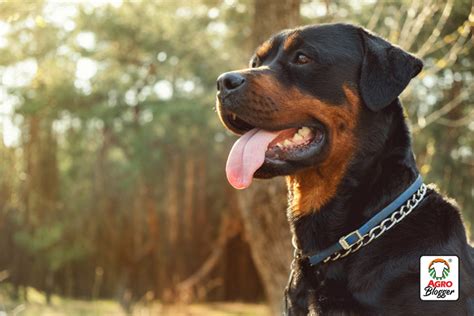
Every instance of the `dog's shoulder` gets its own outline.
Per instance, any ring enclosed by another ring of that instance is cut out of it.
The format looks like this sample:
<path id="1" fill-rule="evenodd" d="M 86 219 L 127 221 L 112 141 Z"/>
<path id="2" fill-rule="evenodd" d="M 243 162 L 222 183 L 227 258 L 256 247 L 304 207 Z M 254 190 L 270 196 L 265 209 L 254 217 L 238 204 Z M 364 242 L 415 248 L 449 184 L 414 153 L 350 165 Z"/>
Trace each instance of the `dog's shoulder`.
<path id="1" fill-rule="evenodd" d="M 419 206 L 418 211 L 413 214 L 417 216 L 417 220 L 426 221 L 432 226 L 432 230 L 433 234 L 435 229 L 438 234 L 448 234 L 454 230 L 458 230 L 465 231 L 461 212 L 459 206 L 455 200 L 446 196 L 445 194 L 441 193 L 437 186 L 433 184 L 429 184 L 427 187 L 427 193 L 425 198 Z M 463 234 L 464 238 L 465 234 Z"/>

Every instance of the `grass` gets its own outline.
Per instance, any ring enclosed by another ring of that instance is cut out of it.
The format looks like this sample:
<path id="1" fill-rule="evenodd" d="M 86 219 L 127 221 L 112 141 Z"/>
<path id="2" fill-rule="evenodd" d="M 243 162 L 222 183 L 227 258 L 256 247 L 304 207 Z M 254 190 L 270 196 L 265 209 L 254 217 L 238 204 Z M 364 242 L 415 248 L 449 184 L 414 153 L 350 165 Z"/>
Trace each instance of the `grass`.
<path id="1" fill-rule="evenodd" d="M 267 316 L 271 314 L 268 307 L 262 304 L 233 303 L 214 303 L 210 304 L 195 304 L 187 306 L 177 306 L 175 305 L 162 308 L 162 315 L 174 315 L 178 316 L 197 315 L 222 316 L 258 316 L 256 315 Z"/>
<path id="2" fill-rule="evenodd" d="M 122 316 L 126 315 L 118 303 L 110 300 L 101 300 L 89 301 L 63 298 L 58 296 L 53 296 L 50 305 L 46 304 L 44 295 L 32 288 L 28 288 L 28 302 L 15 302 L 7 300 L 5 295 L 0 292 L 0 316 L 11 315 L 26 316 Z M 155 301 L 147 304 L 143 303 L 135 305 L 132 316 L 153 316 L 157 315 L 170 316 L 269 316 L 270 314 L 268 307 L 262 304 L 252 304 L 236 302 L 229 302 L 185 305 L 164 305 L 159 302 Z"/>
<path id="3" fill-rule="evenodd" d="M 137 305 L 133 311 L 133 316 L 150 316 L 154 315 L 173 316 L 258 316 L 266 316 L 270 315 L 268 308 L 264 305 L 257 304 L 237 303 L 229 303 L 224 303 L 197 304 L 185 305 L 164 305 L 156 303 L 146 306 Z M 108 316 L 119 316 L 126 315 L 117 303 L 110 301 L 91 301 L 71 300 L 62 300 L 60 304 L 54 303 L 50 305 L 34 303 L 24 303 L 12 305 L 4 310 L 8 315 L 37 316 Z"/>

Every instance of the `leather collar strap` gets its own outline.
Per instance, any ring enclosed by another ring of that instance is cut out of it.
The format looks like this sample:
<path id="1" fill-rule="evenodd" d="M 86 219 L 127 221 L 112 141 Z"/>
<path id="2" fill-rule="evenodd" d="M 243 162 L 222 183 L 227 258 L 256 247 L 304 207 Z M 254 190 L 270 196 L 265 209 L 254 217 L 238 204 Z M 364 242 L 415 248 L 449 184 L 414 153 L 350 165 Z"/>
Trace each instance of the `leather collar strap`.
<path id="1" fill-rule="evenodd" d="M 310 265 L 313 266 L 321 262 L 329 256 L 339 251 L 349 249 L 355 244 L 361 241 L 366 234 L 373 228 L 378 225 L 404 204 L 412 195 L 416 193 L 423 183 L 421 175 L 418 175 L 417 179 L 402 193 L 397 198 L 375 215 L 363 225 L 356 230 L 340 238 L 338 242 L 316 254 L 308 257 Z"/>

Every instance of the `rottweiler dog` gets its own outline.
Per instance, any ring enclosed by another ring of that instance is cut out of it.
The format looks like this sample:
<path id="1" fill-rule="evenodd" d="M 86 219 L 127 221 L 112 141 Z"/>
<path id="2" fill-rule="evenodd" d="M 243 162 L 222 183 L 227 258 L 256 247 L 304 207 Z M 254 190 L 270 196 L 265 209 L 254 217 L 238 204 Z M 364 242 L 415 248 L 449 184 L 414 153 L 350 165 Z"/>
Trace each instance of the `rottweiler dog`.
<path id="1" fill-rule="evenodd" d="M 310 255 L 319 253 L 338 242 L 340 238 L 357 229 L 407 189 L 419 175 L 411 145 L 411 138 L 399 96 L 408 84 L 423 68 L 422 61 L 409 53 L 360 27 L 346 24 L 327 24 L 307 26 L 284 31 L 272 37 L 257 48 L 248 69 L 224 73 L 217 80 L 217 110 L 222 123 L 231 131 L 241 136 L 231 150 L 226 167 L 227 179 L 237 189 L 247 188 L 254 178 L 286 177 L 289 193 L 288 216 L 297 253 L 285 295 L 286 314 L 292 315 L 474 315 L 474 278 L 473 249 L 469 246 L 459 209 L 452 202 L 442 197 L 431 184 L 425 188 L 424 194 L 407 216 L 388 231 L 346 256 L 313 265 L 308 260 Z M 420 298 L 420 256 L 458 256 L 460 282 L 458 300 L 426 301 Z"/>

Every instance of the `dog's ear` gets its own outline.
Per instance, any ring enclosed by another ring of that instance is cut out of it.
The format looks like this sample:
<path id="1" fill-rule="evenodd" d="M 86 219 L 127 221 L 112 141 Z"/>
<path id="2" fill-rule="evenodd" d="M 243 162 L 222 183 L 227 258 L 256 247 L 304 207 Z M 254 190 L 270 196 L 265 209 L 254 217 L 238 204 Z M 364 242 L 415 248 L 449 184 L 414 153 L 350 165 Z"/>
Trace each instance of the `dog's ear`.
<path id="1" fill-rule="evenodd" d="M 374 111 L 379 111 L 387 106 L 398 97 L 408 84 L 410 80 L 418 74 L 423 69 L 423 64 L 421 60 L 410 54 L 400 48 L 393 45 L 381 38 L 361 29 L 361 33 L 364 49 L 364 53 L 359 82 L 359 87 L 362 98 L 368 108 Z"/>

